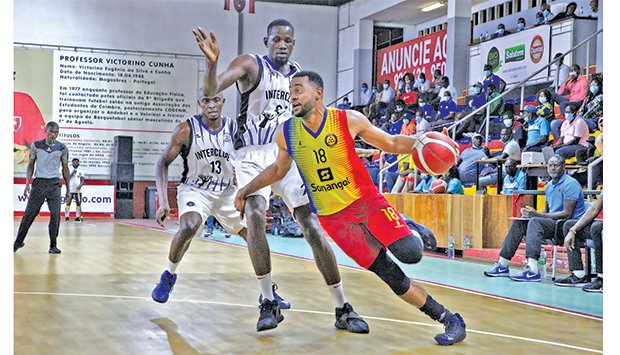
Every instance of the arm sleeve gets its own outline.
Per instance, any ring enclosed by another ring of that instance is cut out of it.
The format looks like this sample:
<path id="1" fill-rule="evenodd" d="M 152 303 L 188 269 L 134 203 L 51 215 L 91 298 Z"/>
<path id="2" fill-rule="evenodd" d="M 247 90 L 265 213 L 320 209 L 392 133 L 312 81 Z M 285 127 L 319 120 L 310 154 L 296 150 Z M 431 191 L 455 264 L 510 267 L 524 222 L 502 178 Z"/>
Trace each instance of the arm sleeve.
<path id="1" fill-rule="evenodd" d="M 573 182 L 566 184 L 563 194 L 562 192 L 563 198 L 563 200 L 575 201 L 579 200 L 580 196 L 581 188 L 577 182 Z"/>

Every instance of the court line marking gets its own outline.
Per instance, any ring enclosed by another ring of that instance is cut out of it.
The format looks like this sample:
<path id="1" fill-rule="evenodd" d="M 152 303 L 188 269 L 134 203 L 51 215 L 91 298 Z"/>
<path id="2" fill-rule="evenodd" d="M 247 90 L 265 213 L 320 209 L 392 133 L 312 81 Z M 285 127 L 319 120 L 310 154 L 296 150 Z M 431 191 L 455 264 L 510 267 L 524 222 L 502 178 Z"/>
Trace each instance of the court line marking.
<path id="1" fill-rule="evenodd" d="M 468 333 L 492 336 L 543 344 L 571 349 L 603 354 L 603 351 L 589 348 L 550 341 L 506 334 L 471 329 L 467 329 Z M 14 294 L 19 295 L 61 296 L 78 297 L 126 299 L 141 300 L 150 302 L 154 302 L 149 297 L 116 295 L 94 294 L 64 293 L 18 291 L 14 291 Z M 181 303 L 203 304 L 251 308 L 257 308 L 257 305 L 242 304 L 225 302 L 185 299 L 171 299 L 170 302 Z M 434 324 L 412 321 L 402 320 L 390 318 L 361 315 L 366 319 L 428 327 L 442 328 L 442 324 Z M 285 312 L 294 312 L 314 314 L 333 316 L 333 313 L 321 311 L 307 310 L 291 308 Z"/>
<path id="2" fill-rule="evenodd" d="M 594 315 L 538 303 L 507 297 L 459 287 L 421 279 L 414 278 L 414 280 L 420 283 L 440 287 L 471 294 L 510 302 L 533 307 L 557 312 L 580 317 L 603 322 L 604 317 Z M 158 226 L 154 227 L 126 222 L 116 222 L 116 223 L 138 228 L 148 229 L 171 234 L 177 233 L 173 230 L 165 229 Z M 217 240 L 200 238 L 199 240 L 245 249 L 247 249 L 247 246 L 241 245 L 235 243 Z M 314 262 L 314 259 L 279 252 L 271 251 L 272 254 L 304 261 Z M 361 267 L 338 264 L 339 267 L 366 272 L 371 272 Z"/>

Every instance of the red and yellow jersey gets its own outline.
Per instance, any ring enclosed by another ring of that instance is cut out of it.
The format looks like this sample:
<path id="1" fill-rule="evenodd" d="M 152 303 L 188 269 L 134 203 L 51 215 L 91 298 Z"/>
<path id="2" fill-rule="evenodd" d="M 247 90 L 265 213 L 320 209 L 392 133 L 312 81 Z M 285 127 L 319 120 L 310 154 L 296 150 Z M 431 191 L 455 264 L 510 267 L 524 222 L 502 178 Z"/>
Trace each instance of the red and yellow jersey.
<path id="1" fill-rule="evenodd" d="M 376 188 L 355 150 L 355 145 L 350 133 L 347 121 L 346 111 L 327 107 L 324 114 L 323 120 L 317 132 L 312 131 L 304 125 L 302 118 L 294 117 L 284 123 L 283 130 L 288 153 L 295 161 L 309 196 L 312 210 L 318 215 L 329 215 L 339 212 L 360 198 L 372 189 Z"/>

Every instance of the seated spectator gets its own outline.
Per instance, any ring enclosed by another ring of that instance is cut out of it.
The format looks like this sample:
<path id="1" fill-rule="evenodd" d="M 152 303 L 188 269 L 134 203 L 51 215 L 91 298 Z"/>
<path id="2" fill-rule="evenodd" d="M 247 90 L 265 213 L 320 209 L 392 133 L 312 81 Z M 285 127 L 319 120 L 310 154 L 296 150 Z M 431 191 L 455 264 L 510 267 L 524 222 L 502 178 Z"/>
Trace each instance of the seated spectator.
<path id="1" fill-rule="evenodd" d="M 525 147 L 527 139 L 527 134 L 522 124 L 519 120 L 515 118 L 514 114 L 510 111 L 505 111 L 502 117 L 503 119 L 503 127 L 500 128 L 500 134 L 501 132 L 501 128 L 509 128 L 512 132 L 512 136 L 514 140 L 518 143 L 520 148 Z"/>
<path id="2" fill-rule="evenodd" d="M 369 118 L 376 118 L 378 117 L 379 107 L 380 105 L 383 92 L 383 87 L 381 84 L 377 84 L 375 88 L 374 90 L 373 88 L 373 94 L 375 98 L 374 102 L 367 107 L 367 110 L 364 110 L 364 114 Z"/>
<path id="3" fill-rule="evenodd" d="M 553 281 L 556 286 L 573 287 L 581 287 L 584 292 L 603 292 L 603 254 L 602 250 L 603 246 L 602 242 L 603 220 L 595 220 L 598 215 L 603 211 L 603 191 L 602 191 L 598 198 L 586 211 L 579 220 L 573 219 L 567 220 L 563 226 L 564 240 L 564 245 L 567 252 L 569 263 L 569 269 L 572 273 L 567 277 Z M 581 248 L 585 246 L 586 239 L 592 239 L 594 243 L 595 258 L 597 278 L 590 282 L 590 275 L 586 275 L 583 266 L 581 254 Z"/>
<path id="4" fill-rule="evenodd" d="M 588 81 L 585 76 L 581 75 L 579 65 L 574 64 L 570 67 L 569 78 L 560 87 L 557 92 L 552 93 L 554 99 L 560 106 L 560 112 L 564 112 L 566 105 L 570 104 L 579 107 L 588 94 Z"/>
<path id="5" fill-rule="evenodd" d="M 453 100 L 456 101 L 458 97 L 458 93 L 455 87 L 450 84 L 450 80 L 447 76 L 443 76 L 436 82 L 435 86 L 438 91 L 438 95 L 430 101 L 427 101 L 434 106 L 437 106 L 444 95 L 446 91 L 449 91 Z"/>
<path id="6" fill-rule="evenodd" d="M 548 160 L 547 170 L 552 180 L 548 182 L 545 189 L 546 205 L 542 213 L 529 206 L 521 208 L 522 218 L 513 222 L 503 243 L 499 259 L 492 268 L 484 272 L 484 275 L 492 277 L 510 277 L 512 281 L 535 282 L 542 281 L 538 266 L 538 262 L 543 239 L 548 238 L 554 234 L 556 220 L 563 219 L 579 219 L 585 212 L 584 196 L 580 184 L 574 179 L 564 173 L 565 165 L 564 159 L 560 155 L 555 155 Z M 515 254 L 525 234 L 527 264 L 520 274 L 510 275 L 508 263 Z"/>
<path id="7" fill-rule="evenodd" d="M 557 77 L 553 75 L 554 80 L 551 89 L 552 87 L 556 92 L 561 84 L 561 83 L 565 83 L 569 77 L 570 67 L 563 63 L 564 59 L 562 53 L 556 53 L 554 57 L 555 62 L 553 66 L 554 66 L 558 74 Z M 560 85 L 557 84 L 560 83 Z"/>
<path id="8" fill-rule="evenodd" d="M 495 117 L 503 115 L 504 110 L 504 103 L 502 98 L 494 99 L 500 95 L 499 91 L 498 93 L 494 84 L 490 83 L 487 89 L 487 102 L 493 102 L 487 107 L 490 111 L 490 116 L 495 116 Z M 486 117 L 486 111 L 485 114 Z"/>
<path id="9" fill-rule="evenodd" d="M 413 116 L 414 112 L 409 109 L 404 100 L 400 99 L 397 99 L 395 105 L 395 109 L 394 113 L 398 116 L 399 119 L 403 117 L 404 115 L 408 114 Z"/>
<path id="10" fill-rule="evenodd" d="M 545 24 L 545 18 L 542 12 L 541 13 L 540 11 L 536 13 L 535 25 L 534 25 L 535 27 L 538 26 Z"/>
<path id="11" fill-rule="evenodd" d="M 456 131 L 456 138 L 458 139 L 466 133 L 470 132 L 477 132 L 480 128 L 485 118 L 484 109 L 466 119 L 460 123 Z M 473 85 L 472 90 L 474 95 L 470 101 L 468 107 L 468 112 L 472 112 L 486 104 L 486 95 L 482 92 L 483 86 L 480 82 Z"/>
<path id="12" fill-rule="evenodd" d="M 351 108 L 351 104 L 349 101 L 347 97 L 344 97 L 341 103 L 337 105 L 337 109 L 342 110 L 348 110 Z"/>
<path id="13" fill-rule="evenodd" d="M 431 129 L 431 125 L 429 119 L 425 116 L 423 111 L 422 110 L 418 108 L 416 112 L 415 122 L 416 126 L 416 134 L 419 135 L 430 131 Z"/>
<path id="14" fill-rule="evenodd" d="M 412 119 L 414 116 L 408 113 L 407 113 L 402 116 L 402 122 L 403 124 L 401 129 L 400 134 L 407 135 L 412 135 L 416 134 L 416 124 L 414 119 Z"/>
<path id="15" fill-rule="evenodd" d="M 504 170 L 506 174 L 504 176 L 502 189 L 501 194 L 506 195 L 512 195 L 514 191 L 519 190 L 526 190 L 526 174 L 521 170 L 517 168 L 517 161 L 513 159 L 509 158 L 504 164 Z"/>
<path id="16" fill-rule="evenodd" d="M 389 104 L 394 100 L 396 95 L 395 91 L 390 85 L 390 80 L 386 79 L 383 84 L 383 89 L 379 105 L 379 109 L 388 108 Z"/>
<path id="17" fill-rule="evenodd" d="M 502 78 L 497 75 L 492 73 L 492 66 L 488 64 L 485 64 L 483 73 L 484 77 L 482 82 L 483 86 L 483 93 L 487 94 L 489 84 L 494 84 L 496 89 L 495 91 L 499 93 L 503 93 L 506 86 L 506 82 Z"/>
<path id="18" fill-rule="evenodd" d="M 572 105 L 568 105 L 566 108 L 565 115 L 566 119 L 561 126 L 561 133 L 557 142 L 553 146 L 555 153 L 560 155 L 566 159 L 574 157 L 577 150 L 591 147 L 587 140 L 589 136 L 589 130 L 585 121 L 581 118 L 576 116 Z"/>
<path id="19" fill-rule="evenodd" d="M 596 130 L 598 120 L 603 116 L 603 85 L 602 80 L 598 77 L 594 77 L 590 80 L 589 91 L 577 113 L 577 115 L 585 120 L 589 128 L 590 133 Z"/>
<path id="20" fill-rule="evenodd" d="M 396 181 L 394 185 L 390 191 L 392 193 L 406 193 L 410 190 L 410 186 L 413 182 L 414 172 L 415 174 L 414 164 L 411 155 L 407 154 L 408 156 L 399 162 L 398 166 L 399 166 L 398 172 L 399 176 Z M 404 155 L 398 155 L 398 159 L 402 159 Z"/>
<path id="21" fill-rule="evenodd" d="M 537 104 L 536 108 L 537 108 L 536 114 L 545 118 L 549 121 L 552 121 L 554 118 L 554 106 L 553 95 L 549 90 L 545 89 L 541 89 L 538 93 L 537 98 Z"/>
<path id="22" fill-rule="evenodd" d="M 519 162 L 521 158 L 521 150 L 517 142 L 513 139 L 512 132 L 509 128 L 505 128 L 501 130 L 500 138 L 503 144 L 503 149 L 498 158 L 503 160 L 506 159 L 510 159 L 516 162 Z M 485 187 L 496 183 L 498 176 L 497 172 L 493 172 L 480 178 L 479 179 L 479 187 Z M 507 172 L 504 171 L 503 177 L 505 177 Z"/>
<path id="23" fill-rule="evenodd" d="M 432 99 L 433 95 L 432 94 L 432 90 L 430 84 L 430 83 L 426 78 L 425 74 L 424 73 L 420 73 L 418 79 L 415 83 L 413 87 L 413 90 L 417 92 L 419 98 L 423 98 L 426 100 Z"/>
<path id="24" fill-rule="evenodd" d="M 417 94 L 412 88 L 412 82 L 410 82 L 405 84 L 405 89 L 404 93 L 400 96 L 400 99 L 403 100 L 408 107 L 411 107 L 416 104 L 418 99 Z"/>
<path id="25" fill-rule="evenodd" d="M 526 22 L 524 18 L 522 17 L 521 16 L 518 20 L 517 25 L 517 32 L 518 32 L 522 31 L 526 29 Z"/>
<path id="26" fill-rule="evenodd" d="M 464 193 L 463 183 L 459 179 L 459 172 L 457 166 L 452 166 L 447 173 L 443 174 L 441 178 L 447 182 L 447 186 L 446 191 L 447 194 L 455 194 L 463 195 Z"/>
<path id="27" fill-rule="evenodd" d="M 421 176 L 420 182 L 418 184 L 414 189 L 413 193 L 431 193 L 431 186 L 433 182 L 437 179 L 431 175 L 423 173 Z"/>
<path id="28" fill-rule="evenodd" d="M 553 19 L 554 22 L 560 20 L 568 18 L 583 19 L 589 17 L 585 17 L 579 16 L 575 14 L 577 7 L 577 3 L 573 1 L 566 5 L 565 11 L 561 12 L 558 13 Z"/>
<path id="29" fill-rule="evenodd" d="M 435 126 L 442 125 L 453 122 L 455 118 L 457 110 L 457 105 L 455 101 L 452 97 L 450 91 L 445 91 L 441 101 L 438 107 L 438 111 L 436 115 L 434 124 Z"/>
<path id="30" fill-rule="evenodd" d="M 404 78 L 400 78 L 396 86 L 396 90 L 395 99 L 400 97 L 405 91 L 405 82 Z"/>
<path id="31" fill-rule="evenodd" d="M 391 114 L 389 123 L 388 132 L 388 133 L 392 135 L 396 135 L 399 134 L 402 128 L 403 124 L 403 122 L 399 115 L 395 112 Z"/>
<path id="32" fill-rule="evenodd" d="M 367 83 L 362 83 L 360 94 L 359 108 L 360 106 L 363 111 L 366 107 L 367 107 L 372 103 L 374 102 L 374 94 L 373 90 L 369 90 L 368 85 Z"/>
<path id="33" fill-rule="evenodd" d="M 550 5 L 546 3 L 542 3 L 540 6 L 540 10 L 542 14 L 544 19 L 544 23 L 547 24 L 555 18 L 555 14 L 552 13 Z"/>
<path id="34" fill-rule="evenodd" d="M 422 97 L 419 97 L 418 102 L 418 110 L 422 111 L 425 118 L 430 122 L 431 122 L 435 119 L 436 113 L 432 105 L 427 103 L 426 99 Z"/>
<path id="35" fill-rule="evenodd" d="M 496 38 L 511 34 L 511 32 L 506 30 L 505 27 L 506 26 L 502 23 L 501 22 L 498 26 L 497 30 L 494 34 L 494 38 Z"/>
<path id="36" fill-rule="evenodd" d="M 543 147 L 547 145 L 549 138 L 550 129 L 548 121 L 544 117 L 536 115 L 537 108 L 533 106 L 527 106 L 524 108 L 525 120 L 527 127 L 527 138 L 526 145 L 523 149 L 523 152 L 541 152 Z"/>
<path id="37" fill-rule="evenodd" d="M 476 177 L 477 171 L 476 160 L 490 158 L 490 154 L 482 146 L 483 137 L 479 134 L 474 134 L 472 137 L 472 146 L 462 151 L 458 159 L 458 163 L 457 164 L 460 181 L 465 184 L 472 184 L 476 182 Z"/>
<path id="38" fill-rule="evenodd" d="M 370 176 L 375 185 L 379 188 L 379 181 L 378 179 L 380 170 L 382 170 L 386 166 L 393 163 L 397 160 L 397 154 L 389 154 L 381 151 L 379 162 L 379 168 L 372 168 L 368 170 Z M 398 176 L 398 166 L 399 165 L 395 164 L 388 169 L 388 170 L 384 172 L 383 177 L 384 187 L 388 186 L 387 187 L 387 191 L 391 191 Z"/>
<path id="39" fill-rule="evenodd" d="M 403 77 L 405 84 L 411 84 L 413 87 L 413 85 L 415 81 L 415 76 L 410 72 L 406 72 Z"/>

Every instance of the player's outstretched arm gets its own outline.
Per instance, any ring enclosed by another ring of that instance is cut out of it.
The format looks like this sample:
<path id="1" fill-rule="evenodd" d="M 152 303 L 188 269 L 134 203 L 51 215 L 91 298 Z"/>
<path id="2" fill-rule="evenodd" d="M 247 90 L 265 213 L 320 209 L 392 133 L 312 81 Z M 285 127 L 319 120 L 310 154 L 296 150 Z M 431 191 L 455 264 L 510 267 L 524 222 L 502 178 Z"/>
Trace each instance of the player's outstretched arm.
<path id="1" fill-rule="evenodd" d="M 243 82 L 254 83 L 258 75 L 258 64 L 255 58 L 247 54 L 239 56 L 233 60 L 225 71 L 217 75 L 217 64 L 220 52 L 220 48 L 214 33 L 210 31 L 209 37 L 201 27 L 192 30 L 199 47 L 207 59 L 207 69 L 203 81 L 203 91 L 206 97 L 212 97 L 218 93 L 231 86 L 235 81 L 240 80 Z M 248 89 L 252 85 L 242 83 Z"/>
<path id="2" fill-rule="evenodd" d="M 278 128 L 276 134 L 276 140 L 278 147 L 278 155 L 275 163 L 272 164 L 268 167 L 245 186 L 239 190 L 235 199 L 235 208 L 241 212 L 242 218 L 243 216 L 245 204 L 245 199 L 251 194 L 282 179 L 287 173 L 290 170 L 293 158 L 287 152 L 283 131 L 283 125 L 281 124 Z"/>
<path id="3" fill-rule="evenodd" d="M 159 207 L 156 213 L 156 220 L 163 228 L 163 221 L 168 217 L 170 210 L 167 193 L 168 179 L 168 167 L 176 158 L 180 153 L 183 145 L 188 146 L 190 137 L 190 129 L 187 122 L 182 122 L 175 128 L 170 141 L 162 153 L 156 165 L 155 178 L 157 192 L 159 199 Z"/>
<path id="4" fill-rule="evenodd" d="M 347 113 L 347 118 L 350 131 L 353 137 L 359 136 L 367 143 L 378 148 L 383 151 L 390 153 L 403 154 L 410 154 L 414 143 L 417 141 L 415 137 L 403 135 L 391 135 L 372 125 L 364 115 L 356 111 L 348 110 Z"/>

